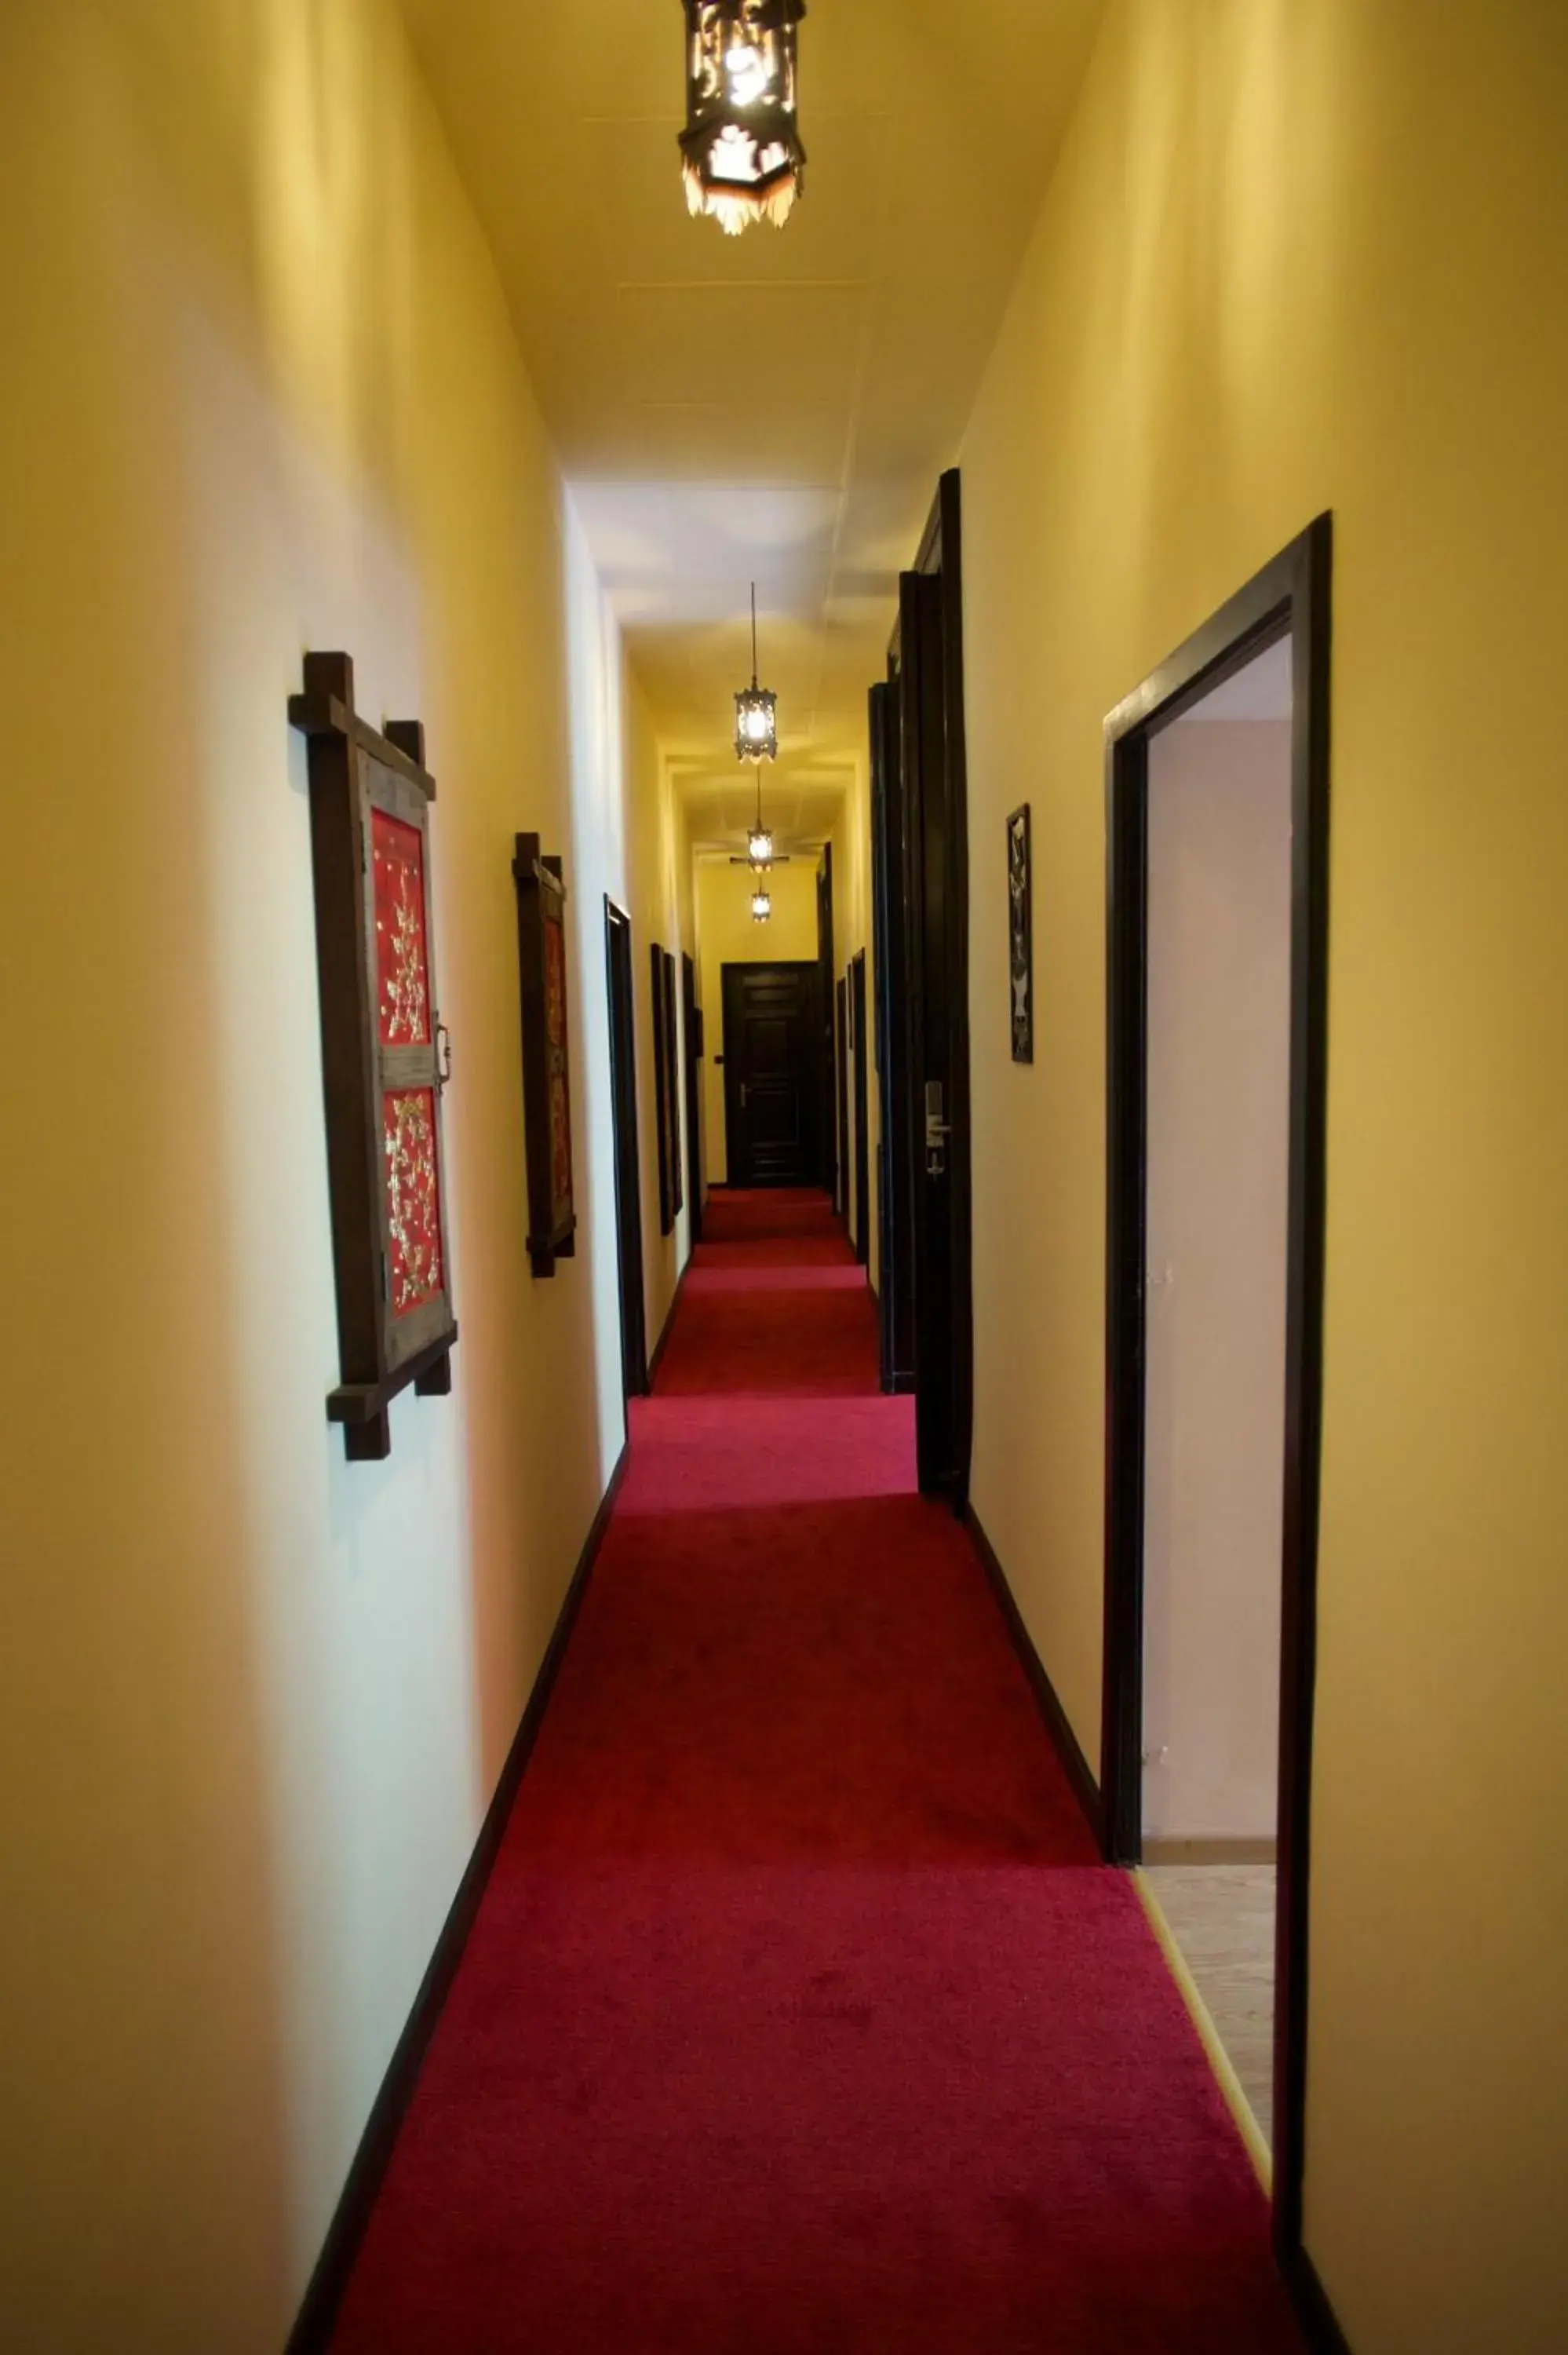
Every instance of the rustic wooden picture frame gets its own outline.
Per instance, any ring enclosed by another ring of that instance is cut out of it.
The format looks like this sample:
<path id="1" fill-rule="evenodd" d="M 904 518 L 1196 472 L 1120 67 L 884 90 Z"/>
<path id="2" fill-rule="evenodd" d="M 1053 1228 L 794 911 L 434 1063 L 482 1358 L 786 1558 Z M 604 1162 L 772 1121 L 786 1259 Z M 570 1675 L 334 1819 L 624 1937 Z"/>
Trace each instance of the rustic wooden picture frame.
<path id="1" fill-rule="evenodd" d="M 1031 810 L 1027 802 L 1009 815 L 1007 821 L 1009 911 L 1009 954 L 1012 1058 L 1017 1063 L 1033 1062 L 1033 1003 Z"/>
<path id="2" fill-rule="evenodd" d="M 289 698 L 290 723 L 306 737 L 328 1161 L 341 1380 L 326 1399 L 327 1419 L 342 1425 L 349 1460 L 378 1460 L 390 1454 L 389 1401 L 409 1383 L 427 1397 L 450 1391 L 450 1351 L 458 1337 L 452 1300 L 440 1103 L 450 1068 L 437 996 L 429 828 L 436 783 L 426 768 L 422 726 L 410 720 L 376 730 L 355 710 L 353 664 L 345 653 L 311 653 L 304 658 L 303 692 Z"/>
<path id="3" fill-rule="evenodd" d="M 575 1195 L 570 1104 L 568 991 L 565 914 L 567 896 L 560 857 L 542 855 L 537 834 L 516 835 L 513 868 L 517 906 L 528 1214 L 527 1247 L 535 1277 L 553 1278 L 557 1260 L 575 1256 Z"/>
<path id="4" fill-rule="evenodd" d="M 675 965 L 673 956 L 654 942 L 650 950 L 654 1061 L 655 1107 L 661 1234 L 670 1235 L 683 1203 L 681 1156 L 679 1039 L 675 1010 Z"/>

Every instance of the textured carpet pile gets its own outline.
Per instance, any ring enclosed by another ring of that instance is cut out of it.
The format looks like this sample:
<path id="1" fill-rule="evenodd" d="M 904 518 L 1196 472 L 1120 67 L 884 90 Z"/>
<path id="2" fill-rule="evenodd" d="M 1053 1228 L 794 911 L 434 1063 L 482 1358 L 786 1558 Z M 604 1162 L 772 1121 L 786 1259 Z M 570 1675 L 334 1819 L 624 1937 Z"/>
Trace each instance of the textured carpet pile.
<path id="1" fill-rule="evenodd" d="M 653 1398 L 634 1406 L 630 1465 L 470 1944 L 428 2054 L 337 2324 L 338 2355 L 1298 2355 L 1255 2178 L 1129 1883 L 1103 1866 L 1041 1723 L 969 1539 L 948 1511 L 916 1496 L 911 1405 L 877 1395 L 874 1307 L 821 1196 L 715 1196 Z"/>

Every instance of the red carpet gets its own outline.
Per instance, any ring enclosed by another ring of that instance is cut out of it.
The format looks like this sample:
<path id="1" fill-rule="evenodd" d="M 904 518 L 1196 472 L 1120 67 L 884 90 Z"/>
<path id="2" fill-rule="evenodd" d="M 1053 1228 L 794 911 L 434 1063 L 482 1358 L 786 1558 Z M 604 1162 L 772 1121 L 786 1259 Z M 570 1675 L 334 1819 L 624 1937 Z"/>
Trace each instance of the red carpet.
<path id="1" fill-rule="evenodd" d="M 476 1926 L 432 2043 L 338 2322 L 338 2355 L 1298 2355 L 1255 2179 L 1129 1883 L 1098 1865 L 967 1538 L 947 1511 L 915 1496 L 911 1406 L 876 1396 L 874 1310 L 819 1195 L 715 1196 L 653 1399 L 634 1409 L 632 1461 Z"/>

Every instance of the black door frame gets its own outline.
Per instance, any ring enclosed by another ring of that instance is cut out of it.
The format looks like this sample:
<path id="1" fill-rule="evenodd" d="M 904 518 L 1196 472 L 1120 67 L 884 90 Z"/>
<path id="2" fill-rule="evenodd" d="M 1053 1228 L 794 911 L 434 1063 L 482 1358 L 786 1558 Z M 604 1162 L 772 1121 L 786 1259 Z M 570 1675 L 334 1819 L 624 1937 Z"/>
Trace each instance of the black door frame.
<path id="1" fill-rule="evenodd" d="M 820 1005 L 821 974 L 819 960 L 762 959 L 725 961 L 721 965 L 721 992 L 724 1048 L 726 1180 L 729 1186 L 767 1184 L 748 1173 L 737 1180 L 732 1160 L 733 1142 L 740 1132 L 737 1093 L 740 1083 L 732 1035 L 736 986 L 731 977 L 758 972 L 779 972 L 804 976 L 807 993 L 806 1038 L 810 1064 L 802 1080 L 802 1102 L 809 1126 L 804 1156 L 806 1186 L 821 1186 L 823 1163 L 823 1141 L 821 1134 L 822 1064 L 822 1033 Z"/>
<path id="2" fill-rule="evenodd" d="M 905 964 L 891 982 L 895 1003 L 902 982 L 909 1028 L 907 1124 L 894 1150 L 909 1156 L 913 1190 L 914 1344 L 917 1473 L 922 1492 L 945 1496 L 960 1514 L 968 1503 L 973 1423 L 972 1211 L 968 975 L 969 857 L 963 671 L 960 493 L 959 471 L 943 474 L 913 569 L 900 577 L 900 613 L 889 665 L 900 704 L 897 734 L 904 841 Z M 941 1089 L 940 1134 L 929 1129 L 933 1087 Z"/>
<path id="3" fill-rule="evenodd" d="M 874 1050 L 881 1117 L 877 1156 L 878 1255 L 882 1389 L 889 1394 L 908 1394 L 915 1389 L 914 1285 L 914 1189 L 909 1031 L 905 976 L 907 971 L 906 853 L 898 734 L 898 637 L 895 630 L 888 658 L 888 679 L 871 687 L 868 699 L 874 990 Z"/>
<path id="4" fill-rule="evenodd" d="M 1107 1337 L 1107 1387 L 1104 1695 L 1101 1783 L 1107 1854 L 1112 1862 L 1136 1863 L 1141 1848 L 1141 1731 L 1143 1678 L 1149 742 L 1154 734 L 1270 644 L 1288 635 L 1292 648 L 1292 882 L 1286 1432 L 1281 1561 L 1282 1582 L 1274 2078 L 1274 2235 L 1283 2269 L 1300 2275 L 1308 1982 L 1308 1900 L 1321 1406 L 1327 986 L 1331 519 L 1320 516 L 1107 718 L 1108 1037 Z"/>
<path id="5" fill-rule="evenodd" d="M 695 995 L 696 975 L 694 963 L 689 953 L 682 952 L 683 1034 L 683 1042 L 689 1247 L 694 1249 L 701 1239 L 703 1218 L 700 1113 L 701 1109 L 701 1063 L 704 1052 L 701 1016 Z"/>
<path id="6" fill-rule="evenodd" d="M 867 1055 L 867 999 L 865 956 L 863 949 L 851 960 L 849 967 L 849 1029 L 854 1055 L 853 1104 L 854 1117 L 854 1243 L 856 1261 L 869 1267 L 869 1178 Z"/>
<path id="7" fill-rule="evenodd" d="M 622 1353 L 623 1394 L 627 1398 L 648 1394 L 648 1381 L 636 1079 L 636 1016 L 630 916 L 606 894 L 604 898 L 609 1043 L 615 1159 L 615 1195 Z"/>

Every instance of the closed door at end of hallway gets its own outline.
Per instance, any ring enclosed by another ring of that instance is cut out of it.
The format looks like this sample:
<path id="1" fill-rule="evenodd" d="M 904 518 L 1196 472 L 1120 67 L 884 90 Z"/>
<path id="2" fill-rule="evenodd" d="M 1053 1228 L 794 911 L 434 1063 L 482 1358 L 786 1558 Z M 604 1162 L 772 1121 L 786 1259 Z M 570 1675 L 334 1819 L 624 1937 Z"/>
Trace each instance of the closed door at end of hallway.
<path id="1" fill-rule="evenodd" d="M 817 970 L 810 963 L 726 964 L 723 969 L 727 1170 L 729 1184 L 741 1187 L 797 1186 L 820 1182 L 821 1171 L 816 1108 L 821 1089 L 818 1062 Z"/>

